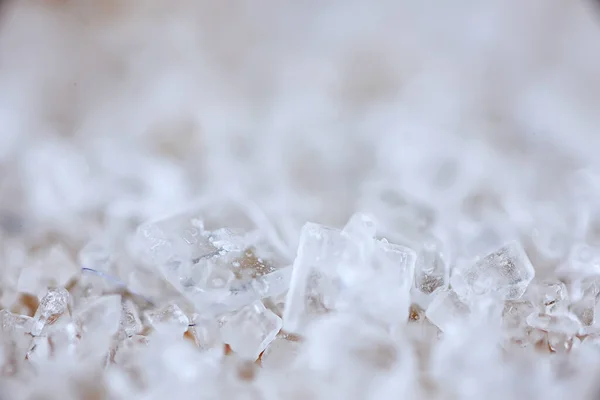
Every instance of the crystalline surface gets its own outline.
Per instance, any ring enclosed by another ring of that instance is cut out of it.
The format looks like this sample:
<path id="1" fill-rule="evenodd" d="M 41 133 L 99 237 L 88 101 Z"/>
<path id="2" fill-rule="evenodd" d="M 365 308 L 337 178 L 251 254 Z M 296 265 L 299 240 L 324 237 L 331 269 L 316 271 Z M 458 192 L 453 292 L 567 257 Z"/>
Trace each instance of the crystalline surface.
<path id="1" fill-rule="evenodd" d="M 409 301 L 408 296 L 413 280 L 415 257 L 415 252 L 405 247 L 374 239 L 375 229 L 373 223 L 364 215 L 356 213 L 342 231 L 312 223 L 306 224 L 303 229 L 284 311 L 284 323 L 286 330 L 299 332 L 310 320 L 330 311 L 362 308 L 368 314 L 386 323 L 391 324 L 408 316 Z"/>
<path id="2" fill-rule="evenodd" d="M 40 301 L 38 309 L 34 317 L 34 323 L 31 334 L 39 336 L 46 325 L 51 325 L 64 314 L 67 313 L 70 295 L 64 288 L 54 288 L 49 290 Z"/>
<path id="3" fill-rule="evenodd" d="M 417 257 L 415 269 L 415 288 L 422 293 L 426 295 L 430 295 L 436 291 L 446 288 L 448 284 L 449 274 L 449 268 L 448 268 L 439 244 L 433 241 L 424 244 Z"/>
<path id="4" fill-rule="evenodd" d="M 286 291 L 292 268 L 285 268 L 276 260 L 265 259 L 259 255 L 255 245 L 264 248 L 253 233 L 234 229 L 221 228 L 212 231 L 206 230 L 198 212 L 187 212 L 142 225 L 137 232 L 137 243 L 145 255 L 147 262 L 156 266 L 172 285 L 198 307 L 212 310 L 213 315 L 226 311 L 236 310 L 258 299 L 279 294 Z"/>
<path id="5" fill-rule="evenodd" d="M 237 311 L 231 315 L 225 316 L 220 329 L 223 341 L 231 346 L 231 349 L 241 356 L 252 360 L 256 359 L 259 355 L 276 336 L 282 326 L 282 322 L 280 318 L 265 307 L 261 302 L 257 301 Z"/>
<path id="6" fill-rule="evenodd" d="M 463 295 L 475 294 L 496 293 L 503 297 L 506 300 L 512 300 L 517 299 L 523 295 L 535 274 L 533 267 L 522 247 L 517 242 L 511 242 L 460 271 L 460 285 L 455 286 L 455 289 Z"/>
<path id="7" fill-rule="evenodd" d="M 470 315 L 470 307 L 462 301 L 454 291 L 449 290 L 438 293 L 427 309 L 426 314 L 427 318 L 434 324 L 444 331 L 458 324 Z"/>
<path id="8" fill-rule="evenodd" d="M 146 312 L 146 316 L 154 328 L 160 331 L 169 332 L 175 335 L 182 335 L 187 331 L 189 324 L 189 319 L 181 309 L 176 305 L 169 305 L 161 309 Z"/>

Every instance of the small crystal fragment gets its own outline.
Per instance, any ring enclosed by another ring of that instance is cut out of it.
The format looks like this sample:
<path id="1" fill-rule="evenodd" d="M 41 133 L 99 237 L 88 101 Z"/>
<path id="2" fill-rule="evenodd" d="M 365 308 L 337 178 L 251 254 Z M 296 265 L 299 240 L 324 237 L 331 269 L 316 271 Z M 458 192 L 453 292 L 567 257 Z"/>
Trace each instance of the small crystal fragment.
<path id="1" fill-rule="evenodd" d="M 190 323 L 189 319 L 181 309 L 175 304 L 171 304 L 160 309 L 146 312 L 146 316 L 154 328 L 158 331 L 180 336 L 186 332 Z"/>
<path id="2" fill-rule="evenodd" d="M 192 318 L 189 330 L 193 338 L 196 345 L 203 351 L 214 349 L 219 349 L 220 352 L 223 347 L 220 335 L 219 325 L 216 319 L 208 318 L 204 318 L 197 314 Z"/>
<path id="3" fill-rule="evenodd" d="M 522 247 L 516 242 L 511 242 L 496 251 L 486 256 L 473 264 L 462 269 L 459 274 L 460 279 L 453 280 L 453 288 L 463 296 L 478 295 L 496 293 L 506 300 L 514 300 L 520 298 L 524 293 L 535 274 L 533 267 Z"/>
<path id="4" fill-rule="evenodd" d="M 446 290 L 438 293 L 426 310 L 426 317 L 441 330 L 445 332 L 457 324 L 461 324 L 470 314 L 470 307 L 462 301 L 454 291 L 450 290 Z"/>
<path id="5" fill-rule="evenodd" d="M 69 292 L 63 288 L 51 288 L 41 300 L 37 311 L 34 316 L 34 322 L 31 333 L 35 336 L 40 335 L 45 326 L 51 325 L 58 320 L 61 316 L 67 312 L 70 298 Z"/>
<path id="6" fill-rule="evenodd" d="M 264 306 L 262 302 L 257 301 L 243 308 L 224 318 L 220 331 L 224 342 L 228 344 L 234 352 L 247 359 L 255 360 L 267 346 L 276 336 L 282 326 L 282 322 L 280 318 Z"/>
<path id="7" fill-rule="evenodd" d="M 120 324 L 120 330 L 125 337 L 131 337 L 137 334 L 142 330 L 142 326 L 141 322 L 137 308 L 134 303 L 130 300 L 126 300 L 122 305 L 122 310 Z"/>
<path id="8" fill-rule="evenodd" d="M 448 269 L 439 244 L 434 241 L 430 241 L 425 243 L 418 254 L 415 267 L 415 288 L 424 294 L 429 295 L 438 290 L 444 289 L 448 284 Z"/>

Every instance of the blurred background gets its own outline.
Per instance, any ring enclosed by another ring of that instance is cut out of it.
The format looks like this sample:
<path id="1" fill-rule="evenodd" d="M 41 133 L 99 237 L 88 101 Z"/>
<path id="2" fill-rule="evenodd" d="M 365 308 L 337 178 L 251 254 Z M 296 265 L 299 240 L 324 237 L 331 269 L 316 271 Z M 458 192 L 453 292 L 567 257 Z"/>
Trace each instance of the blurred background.
<path id="1" fill-rule="evenodd" d="M 3 2 L 0 19 L 0 227 L 4 237 L 21 237 L 29 248 L 59 241 L 75 251 L 93 235 L 175 211 L 201 198 L 216 202 L 236 198 L 262 212 L 293 250 L 301 225 L 308 220 L 340 226 L 355 209 L 372 212 L 389 227 L 390 237 L 401 229 L 405 238 L 437 226 L 452 238 L 467 235 L 469 223 L 516 230 L 554 252 L 557 243 L 573 242 L 590 233 L 595 218 L 600 116 L 600 9 L 587 0 L 393 1 L 324 0 L 320 1 L 223 0 L 219 2 L 190 0 L 31 0 Z"/>

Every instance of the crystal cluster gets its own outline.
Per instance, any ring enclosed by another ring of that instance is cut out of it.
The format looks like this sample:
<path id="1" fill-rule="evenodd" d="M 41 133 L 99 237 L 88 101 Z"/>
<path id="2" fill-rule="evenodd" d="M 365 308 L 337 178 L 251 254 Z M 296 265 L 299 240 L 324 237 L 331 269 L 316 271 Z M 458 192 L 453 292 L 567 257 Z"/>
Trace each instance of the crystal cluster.
<path id="1" fill-rule="evenodd" d="M 600 150 L 599 10 L 584 1 L 532 1 L 438 2 L 406 1 L 210 2 L 206 0 L 0 1 L 0 400 L 161 400 L 166 399 L 287 400 L 405 400 L 599 399 L 600 395 Z"/>

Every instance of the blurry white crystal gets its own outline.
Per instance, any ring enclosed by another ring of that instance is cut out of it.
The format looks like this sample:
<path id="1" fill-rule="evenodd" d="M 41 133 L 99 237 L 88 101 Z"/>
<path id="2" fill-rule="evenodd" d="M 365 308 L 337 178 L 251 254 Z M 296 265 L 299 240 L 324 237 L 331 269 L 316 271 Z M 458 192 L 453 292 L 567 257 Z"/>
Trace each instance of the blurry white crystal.
<path id="1" fill-rule="evenodd" d="M 100 362 L 106 358 L 115 334 L 119 331 L 121 325 L 122 307 L 121 295 L 110 295 L 96 298 L 89 301 L 79 310 L 78 309 L 74 316 L 75 325 L 81 338 L 77 346 L 77 351 L 80 357 L 84 359 L 89 359 Z"/>
<path id="2" fill-rule="evenodd" d="M 86 268 L 104 272 L 110 272 L 110 266 L 112 261 L 110 248 L 106 244 L 99 241 L 90 241 L 81 249 L 78 255 L 80 265 L 84 268 Z"/>
<path id="3" fill-rule="evenodd" d="M 75 321 L 82 331 L 84 335 L 95 336 L 102 336 L 107 337 L 116 333 L 120 326 L 122 312 L 121 295 L 110 295 L 93 299 L 76 312 L 74 318 Z"/>
<path id="4" fill-rule="evenodd" d="M 171 304 L 157 310 L 147 311 L 145 315 L 150 323 L 157 331 L 171 334 L 177 336 L 183 335 L 187 331 L 190 322 L 189 319 L 181 309 L 180 307 L 175 304 Z"/>
<path id="5" fill-rule="evenodd" d="M 297 357 L 301 343 L 296 340 L 290 340 L 284 335 L 278 337 L 271 342 L 261 356 L 261 364 L 263 368 L 275 369 L 280 368 L 290 367 Z"/>
<path id="6" fill-rule="evenodd" d="M 32 294 L 41 297 L 45 291 L 47 287 L 64 287 L 80 272 L 80 268 L 76 265 L 70 257 L 67 250 L 62 246 L 57 245 L 49 248 L 30 261 L 31 264 L 22 269 L 18 281 L 18 291 Z"/>
<path id="7" fill-rule="evenodd" d="M 139 333 L 142 329 L 142 325 L 136 305 L 130 300 L 127 300 L 122 303 L 122 310 L 120 324 L 120 330 L 125 337 L 131 337 Z"/>
<path id="8" fill-rule="evenodd" d="M 512 300 L 517 299 L 523 295 L 535 274 L 533 267 L 522 247 L 516 242 L 510 242 L 494 252 L 480 259 L 474 263 L 463 267 L 453 279 L 453 288 L 462 296 L 489 294 L 495 293 L 505 300 Z"/>
<path id="9" fill-rule="evenodd" d="M 594 327 L 598 324 L 600 309 L 598 306 L 598 298 L 600 295 L 600 277 L 592 276 L 576 280 L 571 286 L 572 301 L 569 307 L 570 311 L 575 314 L 586 329 Z"/>
<path id="10" fill-rule="evenodd" d="M 262 302 L 257 301 L 231 314 L 224 317 L 220 330 L 223 341 L 229 345 L 233 351 L 242 357 L 255 360 L 267 346 L 276 336 L 282 326 L 282 322 L 280 318 L 271 311 L 265 308 Z"/>
<path id="11" fill-rule="evenodd" d="M 351 310 L 367 313 L 388 323 L 392 323 L 394 318 L 401 320 L 408 315 L 409 302 L 408 297 L 413 280 L 415 257 L 414 251 L 402 246 L 391 244 L 384 240 L 375 240 L 373 236 L 375 231 L 372 221 L 362 214 L 355 214 L 342 231 L 309 222 L 303 227 L 284 312 L 284 324 L 287 331 L 300 332 L 309 321 L 326 312 L 342 308 L 346 311 Z"/>
<path id="12" fill-rule="evenodd" d="M 204 351 L 216 349 L 221 352 L 223 347 L 223 343 L 221 339 L 218 321 L 212 318 L 205 318 L 198 314 L 196 314 L 192 319 L 188 330 L 191 334 L 195 343 L 200 349 Z"/>
<path id="13" fill-rule="evenodd" d="M 50 325 L 57 321 L 61 316 L 67 312 L 70 298 L 69 292 L 63 288 L 50 288 L 41 300 L 34 316 L 34 321 L 31 332 L 35 336 L 40 335 L 45 326 Z"/>
<path id="14" fill-rule="evenodd" d="M 469 305 L 463 302 L 453 290 L 446 290 L 437 293 L 437 295 L 429 305 L 426 311 L 426 317 L 442 331 L 446 331 L 451 328 L 464 323 L 466 319 L 470 316 L 471 312 Z"/>

